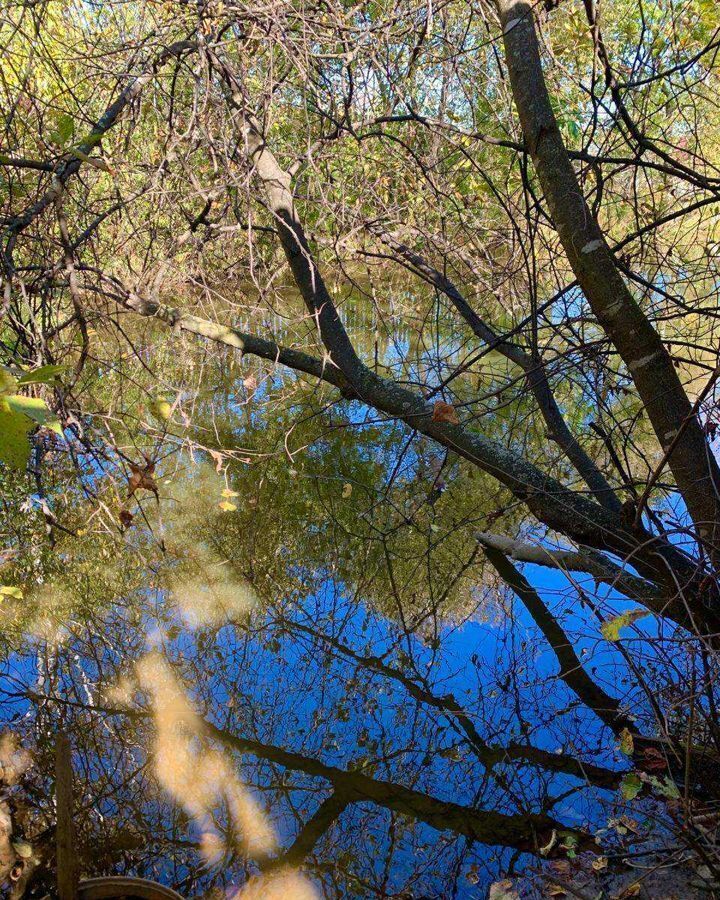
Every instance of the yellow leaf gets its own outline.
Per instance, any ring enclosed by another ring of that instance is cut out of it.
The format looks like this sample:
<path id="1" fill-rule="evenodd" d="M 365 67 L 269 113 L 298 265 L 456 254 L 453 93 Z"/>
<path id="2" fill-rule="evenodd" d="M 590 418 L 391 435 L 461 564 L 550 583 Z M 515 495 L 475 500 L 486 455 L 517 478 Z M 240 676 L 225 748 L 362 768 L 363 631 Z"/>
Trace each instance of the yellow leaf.
<path id="1" fill-rule="evenodd" d="M 634 751 L 634 741 L 631 733 L 628 728 L 623 728 L 620 734 L 619 748 L 623 754 L 630 756 Z"/>
<path id="2" fill-rule="evenodd" d="M 170 419 L 172 412 L 172 405 L 166 397 L 161 397 L 161 396 L 154 399 L 149 406 L 151 412 L 159 419 L 163 421 L 167 421 Z"/>
<path id="3" fill-rule="evenodd" d="M 0 585 L 0 597 L 5 596 L 11 597 L 15 599 L 23 599 L 23 591 L 19 587 L 15 586 L 4 585 Z"/>
<path id="4" fill-rule="evenodd" d="M 219 508 L 224 511 L 228 511 L 228 512 L 237 510 L 237 506 L 233 503 L 229 501 L 223 501 L 219 503 Z"/>
<path id="5" fill-rule="evenodd" d="M 232 490 L 228 488 L 224 488 L 222 492 L 222 497 L 228 498 L 239 497 L 240 493 Z"/>
<path id="6" fill-rule="evenodd" d="M 352 485 L 349 483 L 344 483 L 342 491 L 342 496 L 345 500 L 350 497 L 352 493 Z"/>
<path id="7" fill-rule="evenodd" d="M 634 609 L 626 612 L 612 619 L 605 621 L 601 626 L 601 632 L 604 638 L 609 641 L 615 642 L 620 639 L 620 629 L 630 625 L 649 614 L 646 610 L 640 609 Z"/>

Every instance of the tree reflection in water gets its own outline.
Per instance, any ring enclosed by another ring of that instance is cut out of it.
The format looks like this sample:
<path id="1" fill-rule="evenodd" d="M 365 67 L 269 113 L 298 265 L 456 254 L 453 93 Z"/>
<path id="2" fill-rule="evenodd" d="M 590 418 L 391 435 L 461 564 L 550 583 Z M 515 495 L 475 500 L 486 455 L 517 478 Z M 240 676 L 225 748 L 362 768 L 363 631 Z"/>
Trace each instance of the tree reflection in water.
<path id="1" fill-rule="evenodd" d="M 263 601 L 235 574 L 240 603 L 227 608 L 228 580 L 185 584 L 176 570 L 167 586 L 135 593 L 81 626 L 68 625 L 58 645 L 38 640 L 8 662 L 2 684 L 8 725 L 37 752 L 27 803 L 35 816 L 50 815 L 45 795 L 54 730 L 61 725 L 71 732 L 80 791 L 78 827 L 84 865 L 90 873 L 129 872 L 170 882 L 186 895 L 247 885 L 248 896 L 269 896 L 272 882 L 287 896 L 290 874 L 304 869 L 311 881 L 293 881 L 298 898 L 312 889 L 319 896 L 475 897 L 501 877 L 535 871 L 539 860 L 561 860 L 558 871 L 565 880 L 568 853 L 579 870 L 636 840 L 645 850 L 655 841 L 673 839 L 666 803 L 658 797 L 636 802 L 630 817 L 619 792 L 624 771 L 659 741 L 620 750 L 628 728 L 639 734 L 650 713 L 625 656 L 597 637 L 592 600 L 576 601 L 582 585 L 539 572 L 542 589 L 532 589 L 516 567 L 489 554 L 503 582 L 484 587 L 463 610 L 443 610 L 443 597 L 391 615 L 363 597 L 364 571 L 356 570 L 354 586 L 333 576 L 332 566 L 312 579 L 312 589 Z M 639 648 L 651 669 L 654 644 L 649 639 Z M 572 628 L 572 647 L 562 636 Z"/>

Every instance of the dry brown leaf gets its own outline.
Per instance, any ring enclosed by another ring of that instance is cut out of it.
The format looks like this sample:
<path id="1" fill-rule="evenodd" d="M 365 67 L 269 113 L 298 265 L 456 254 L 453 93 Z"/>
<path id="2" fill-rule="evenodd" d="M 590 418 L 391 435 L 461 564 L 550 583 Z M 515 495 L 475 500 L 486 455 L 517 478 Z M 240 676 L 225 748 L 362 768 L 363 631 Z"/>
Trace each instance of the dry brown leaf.
<path id="1" fill-rule="evenodd" d="M 119 513 L 119 520 L 122 525 L 126 528 L 130 526 L 133 522 L 134 516 L 128 509 L 122 508 Z"/>
<path id="2" fill-rule="evenodd" d="M 665 758 L 659 750 L 653 747 L 648 747 L 643 750 L 643 768 L 649 771 L 663 771 L 667 769 L 667 763 Z"/>
<path id="3" fill-rule="evenodd" d="M 224 463 L 224 459 L 223 454 L 217 451 L 213 450 L 208 450 L 209 454 L 215 462 L 216 466 L 216 471 L 219 475 L 222 471 Z"/>
<path id="4" fill-rule="evenodd" d="M 457 413 L 453 405 L 442 401 L 436 401 L 433 408 L 432 421 L 445 424 L 459 425 L 460 423 Z"/>
<path id="5" fill-rule="evenodd" d="M 131 462 L 129 465 L 132 473 L 128 481 L 129 491 L 129 496 L 132 496 L 138 489 L 143 488 L 151 491 L 157 496 L 158 492 L 156 482 L 152 476 L 155 470 L 155 466 L 153 462 L 149 462 L 142 468 Z"/>

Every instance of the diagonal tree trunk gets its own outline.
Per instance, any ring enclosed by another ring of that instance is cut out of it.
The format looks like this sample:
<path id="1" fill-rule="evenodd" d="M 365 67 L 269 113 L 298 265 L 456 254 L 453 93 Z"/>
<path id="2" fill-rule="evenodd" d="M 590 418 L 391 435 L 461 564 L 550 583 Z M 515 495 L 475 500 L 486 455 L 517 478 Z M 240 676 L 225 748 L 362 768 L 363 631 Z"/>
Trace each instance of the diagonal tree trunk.
<path id="1" fill-rule="evenodd" d="M 678 376 L 671 358 L 660 337 L 631 294 L 617 268 L 603 233 L 588 207 L 566 150 L 551 104 L 543 73 L 531 4 L 525 0 L 495 0 L 501 21 L 511 86 L 527 148 L 531 155 L 557 231 L 570 264 L 597 320 L 610 339 L 629 370 L 661 446 L 666 450 L 675 442 L 668 463 L 700 536 L 712 553 L 716 548 L 720 526 L 720 470 Z"/>
<path id="2" fill-rule="evenodd" d="M 395 811 L 423 822 L 440 831 L 449 830 L 480 843 L 512 847 L 525 851 L 538 853 L 543 846 L 549 846 L 548 855 L 556 855 L 559 849 L 552 846 L 553 833 L 562 830 L 572 832 L 583 849 L 595 846 L 594 839 L 585 832 L 566 828 L 558 821 L 543 813 L 508 814 L 486 809 L 478 809 L 443 800 L 402 785 L 369 776 L 359 771 L 348 771 L 292 751 L 246 738 L 204 722 L 205 733 L 228 748 L 275 763 L 285 768 L 330 781 L 336 795 L 347 802 L 371 802 L 383 808 Z"/>
<path id="3" fill-rule="evenodd" d="M 240 118 L 248 159 L 264 189 L 268 207 L 275 219 L 281 243 L 297 286 L 309 311 L 316 322 L 321 340 L 329 355 L 328 364 L 336 366 L 343 374 L 357 398 L 381 411 L 405 421 L 411 427 L 438 441 L 494 476 L 511 490 L 542 522 L 579 543 L 615 552 L 624 557 L 630 555 L 641 574 L 660 582 L 668 582 L 666 564 L 673 570 L 672 587 L 674 598 L 667 606 L 663 600 L 659 607 L 697 629 L 708 624 L 693 621 L 677 591 L 678 579 L 682 590 L 696 579 L 696 566 L 689 558 L 665 542 L 653 539 L 641 529 L 639 534 L 613 512 L 564 487 L 528 461 L 481 434 L 456 425 L 435 421 L 428 403 L 421 397 L 398 384 L 378 376 L 361 361 L 343 324 L 315 261 L 294 201 L 291 176 L 283 169 L 267 144 L 258 124 L 246 109 L 241 89 L 228 65 L 213 51 L 210 60 L 226 82 L 229 102 Z"/>

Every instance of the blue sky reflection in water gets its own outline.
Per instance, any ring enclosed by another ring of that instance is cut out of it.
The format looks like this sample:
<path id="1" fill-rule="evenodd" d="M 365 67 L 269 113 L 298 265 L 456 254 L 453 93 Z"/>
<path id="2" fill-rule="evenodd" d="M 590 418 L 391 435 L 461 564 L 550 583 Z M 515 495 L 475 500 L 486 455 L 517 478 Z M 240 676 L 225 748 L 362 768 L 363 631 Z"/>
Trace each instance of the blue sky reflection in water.
<path id="1" fill-rule="evenodd" d="M 61 648 L 53 666 L 52 693 L 81 704 L 74 663 L 82 668 L 87 690 L 126 668 L 128 656 L 142 655 L 144 642 L 161 649 L 190 690 L 196 707 L 219 726 L 258 742 L 387 782 L 396 782 L 436 798 L 512 814 L 544 806 L 566 826 L 601 828 L 614 813 L 618 793 L 585 786 L 576 778 L 500 758 L 492 778 L 472 752 L 455 710 L 461 708 L 491 747 L 527 744 L 620 771 L 628 766 L 595 716 L 582 706 L 555 676 L 557 664 L 528 615 L 516 603 L 514 626 L 500 609 L 484 602 L 454 622 L 430 622 L 421 639 L 351 595 L 352 591 L 328 576 L 317 593 L 277 604 L 279 609 L 253 613 L 249 631 L 229 625 L 191 630 L 177 615 L 168 618 L 158 595 L 158 618 L 147 613 L 129 629 L 120 611 L 108 611 L 108 634 L 122 627 L 129 638 L 124 646 L 109 647 L 101 640 L 83 639 L 81 665 L 70 640 Z M 372 896 L 370 885 L 384 884 L 389 897 L 411 888 L 411 896 L 479 898 L 488 884 L 509 871 L 521 871 L 531 859 L 515 851 L 470 842 L 361 798 L 346 808 L 312 852 L 317 878 L 339 896 Z M 238 761 L 238 772 L 270 814 L 282 847 L 290 847 L 301 825 L 329 795 L 328 781 L 247 753 Z M 136 805 L 139 785 L 144 781 L 145 748 L 138 746 L 130 761 L 109 742 L 82 756 L 107 788 L 99 791 L 95 811 L 122 818 L 124 791 Z M 565 624 L 585 630 L 581 643 L 609 688 L 623 696 L 624 663 L 582 616 L 574 615 Z M 155 824 L 158 836 L 174 834 L 182 846 L 200 835 L 157 791 L 140 792 L 143 822 Z M 37 662 L 31 655 L 10 660 L 1 686 L 11 695 L 22 685 L 38 686 Z M 564 607 L 563 596 L 574 595 L 564 578 L 533 571 L 547 601 Z M 142 873 L 177 880 L 187 863 L 187 849 L 178 852 L 180 870 L 163 854 Z M 239 860 L 224 859 L 226 882 L 243 877 Z M 430 702 L 412 696 L 403 680 L 412 681 Z M 91 665 L 88 642 L 100 651 L 97 668 Z M 22 705 L 6 703 L 6 713 L 23 714 Z M 137 765 L 135 789 L 124 780 Z M 110 728 L 124 729 L 120 716 Z M 67 716 L 84 716 L 70 707 Z"/>

